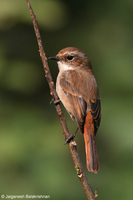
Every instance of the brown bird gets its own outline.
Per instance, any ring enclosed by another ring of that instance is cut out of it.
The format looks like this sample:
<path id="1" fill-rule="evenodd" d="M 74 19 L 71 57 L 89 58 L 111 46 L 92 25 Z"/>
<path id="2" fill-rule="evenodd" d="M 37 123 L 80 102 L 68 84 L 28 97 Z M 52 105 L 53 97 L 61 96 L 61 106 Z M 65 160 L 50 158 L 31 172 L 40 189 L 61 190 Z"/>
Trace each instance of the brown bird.
<path id="1" fill-rule="evenodd" d="M 56 90 L 59 97 L 61 101 L 71 117 L 75 119 L 78 125 L 80 131 L 84 136 L 86 154 L 86 158 L 87 170 L 97 173 L 99 166 L 98 156 L 97 151 L 95 139 L 96 133 L 100 124 L 101 116 L 101 107 L 98 89 L 96 81 L 92 71 L 92 68 L 89 60 L 85 53 L 77 48 L 73 47 L 68 47 L 63 49 L 55 56 L 48 58 L 56 60 L 59 68 L 59 72 L 56 83 Z"/>

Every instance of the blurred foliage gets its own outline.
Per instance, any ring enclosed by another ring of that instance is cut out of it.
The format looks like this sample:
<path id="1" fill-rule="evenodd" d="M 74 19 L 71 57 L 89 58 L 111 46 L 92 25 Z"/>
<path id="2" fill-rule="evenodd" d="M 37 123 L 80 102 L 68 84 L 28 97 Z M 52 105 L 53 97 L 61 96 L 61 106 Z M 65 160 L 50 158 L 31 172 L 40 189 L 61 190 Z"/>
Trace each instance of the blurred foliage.
<path id="1" fill-rule="evenodd" d="M 48 85 L 45 78 L 31 19 L 26 1 L 10 0 L 1 0 L 0 3 L 0 123 L 0 194 L 49 194 L 53 200 L 78 199 L 86 199 L 80 183 L 76 176 L 76 173 L 67 146 L 64 146 L 64 140 L 62 132 L 54 106 L 49 104 L 52 98 L 49 93 Z M 133 178 L 132 174 L 133 162 L 132 158 L 133 146 L 133 119 L 132 115 L 133 101 L 133 69 L 132 65 L 133 61 L 133 25 L 132 21 L 133 17 L 133 0 L 100 1 L 76 0 L 30 0 L 38 21 L 47 56 L 55 55 L 61 49 L 67 46 L 74 46 L 79 48 L 86 52 L 92 63 L 94 73 L 98 83 L 100 92 L 102 107 L 102 120 L 100 128 L 97 135 L 97 143 L 100 162 L 100 170 L 97 175 L 92 174 L 87 172 L 85 164 L 85 157 L 83 137 L 79 134 L 76 137 L 79 152 L 82 160 L 90 183 L 93 189 L 98 188 L 99 199 L 132 199 Z M 70 131 L 74 132 L 76 128 L 76 123 L 71 120 L 65 110 L 64 111 Z M 56 63 L 51 62 L 49 63 L 52 75 L 55 81 L 58 71 Z"/>

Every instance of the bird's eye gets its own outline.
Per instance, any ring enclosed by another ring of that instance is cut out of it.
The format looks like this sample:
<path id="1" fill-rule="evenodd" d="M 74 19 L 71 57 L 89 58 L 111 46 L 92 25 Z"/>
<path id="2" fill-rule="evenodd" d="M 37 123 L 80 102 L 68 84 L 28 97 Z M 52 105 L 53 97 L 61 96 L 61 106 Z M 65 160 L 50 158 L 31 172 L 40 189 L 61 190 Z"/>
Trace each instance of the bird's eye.
<path id="1" fill-rule="evenodd" d="M 72 60 L 73 58 L 73 56 L 67 56 L 68 61 L 69 60 Z"/>

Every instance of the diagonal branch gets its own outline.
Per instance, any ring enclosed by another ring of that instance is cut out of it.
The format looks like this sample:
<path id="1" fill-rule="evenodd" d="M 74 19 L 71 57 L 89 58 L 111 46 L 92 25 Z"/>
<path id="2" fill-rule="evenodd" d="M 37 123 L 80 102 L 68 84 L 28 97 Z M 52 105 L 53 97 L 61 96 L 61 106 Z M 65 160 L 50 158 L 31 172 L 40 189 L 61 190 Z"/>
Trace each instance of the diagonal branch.
<path id="1" fill-rule="evenodd" d="M 50 94 L 53 96 L 54 100 L 54 101 L 58 101 L 58 96 L 56 92 L 55 86 L 48 66 L 47 58 L 46 56 L 43 48 L 41 36 L 39 30 L 38 25 L 35 14 L 34 13 L 30 4 L 29 0 L 26 0 L 27 3 L 32 17 L 32 20 L 36 36 L 39 48 L 39 51 L 43 66 L 44 67 L 45 75 L 46 78 L 50 88 Z M 87 179 L 81 163 L 79 155 L 77 151 L 77 145 L 75 141 L 73 140 L 68 144 L 71 155 L 76 169 L 77 175 L 81 183 L 86 195 L 88 200 L 95 200 L 95 197 L 92 191 Z M 68 130 L 66 123 L 66 121 L 62 112 L 61 108 L 59 104 L 56 104 L 55 106 L 61 125 L 63 130 L 64 136 L 66 139 L 70 137 L 71 135 Z"/>

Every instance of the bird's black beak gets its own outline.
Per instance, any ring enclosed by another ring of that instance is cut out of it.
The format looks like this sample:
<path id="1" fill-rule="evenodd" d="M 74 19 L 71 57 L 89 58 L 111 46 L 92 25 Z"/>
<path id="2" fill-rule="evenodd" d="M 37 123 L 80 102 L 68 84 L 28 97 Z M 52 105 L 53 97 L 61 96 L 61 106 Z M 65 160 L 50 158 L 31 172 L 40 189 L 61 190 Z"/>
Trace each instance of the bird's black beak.
<path id="1" fill-rule="evenodd" d="M 56 56 L 52 56 L 47 59 L 49 59 L 59 61 L 60 60 L 59 57 Z"/>

